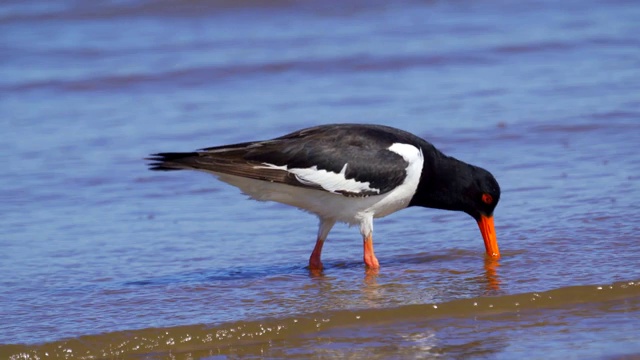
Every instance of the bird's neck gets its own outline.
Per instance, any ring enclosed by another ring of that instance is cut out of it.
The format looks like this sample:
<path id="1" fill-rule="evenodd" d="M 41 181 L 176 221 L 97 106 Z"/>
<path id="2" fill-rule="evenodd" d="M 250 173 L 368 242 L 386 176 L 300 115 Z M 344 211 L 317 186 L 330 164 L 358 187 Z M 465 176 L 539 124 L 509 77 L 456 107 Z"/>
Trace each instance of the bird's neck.
<path id="1" fill-rule="evenodd" d="M 465 198 L 466 190 L 472 182 L 472 166 L 467 164 L 452 157 L 440 153 L 434 155 L 434 162 L 425 162 L 422 172 L 420 183 L 416 192 L 409 205 L 410 206 L 419 206 L 447 210 L 464 211 L 466 200 Z"/>

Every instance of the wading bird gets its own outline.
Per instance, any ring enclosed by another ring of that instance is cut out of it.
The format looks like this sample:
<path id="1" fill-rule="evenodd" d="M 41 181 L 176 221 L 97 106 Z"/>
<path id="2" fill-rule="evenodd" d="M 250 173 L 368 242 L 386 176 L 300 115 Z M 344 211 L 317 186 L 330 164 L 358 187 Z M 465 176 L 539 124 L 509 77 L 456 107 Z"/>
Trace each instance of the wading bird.
<path id="1" fill-rule="evenodd" d="M 309 259 L 309 269 L 322 270 L 321 253 L 325 239 L 337 221 L 359 226 L 364 245 L 364 261 L 367 267 L 377 270 L 379 263 L 373 248 L 373 219 L 385 216 L 410 206 L 416 206 L 465 212 L 477 221 L 483 238 L 487 255 L 498 259 L 500 255 L 494 228 L 493 212 L 500 198 L 500 188 L 492 174 L 485 170 L 445 155 L 428 142 L 410 133 L 388 126 L 356 124 L 331 124 L 303 129 L 274 139 L 211 147 L 192 152 L 171 152 L 152 154 L 150 170 L 175 170 L 190 169 L 212 173 L 222 181 L 237 187 L 251 198 L 262 201 L 274 201 L 293 206 L 317 215 L 320 221 L 315 247 Z"/>

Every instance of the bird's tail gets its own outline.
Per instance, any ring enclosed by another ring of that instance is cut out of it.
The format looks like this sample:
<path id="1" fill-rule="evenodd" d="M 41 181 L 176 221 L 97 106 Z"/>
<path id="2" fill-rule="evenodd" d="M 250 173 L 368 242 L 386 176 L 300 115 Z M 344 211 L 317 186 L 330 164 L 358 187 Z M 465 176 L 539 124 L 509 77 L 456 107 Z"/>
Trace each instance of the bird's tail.
<path id="1" fill-rule="evenodd" d="M 168 153 L 159 153 L 153 154 L 145 160 L 151 161 L 148 165 L 150 170 L 161 171 L 167 171 L 187 169 L 194 169 L 194 160 L 198 158 L 199 154 L 196 152 L 170 152 Z"/>

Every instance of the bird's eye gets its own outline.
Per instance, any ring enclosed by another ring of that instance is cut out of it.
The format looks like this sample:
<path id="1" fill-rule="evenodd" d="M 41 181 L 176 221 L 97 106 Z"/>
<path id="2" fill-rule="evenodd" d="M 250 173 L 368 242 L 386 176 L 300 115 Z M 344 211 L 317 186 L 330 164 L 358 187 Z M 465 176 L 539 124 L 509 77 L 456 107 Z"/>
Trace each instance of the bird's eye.
<path id="1" fill-rule="evenodd" d="M 492 204 L 493 200 L 492 196 L 486 193 L 485 192 L 482 196 L 482 200 L 484 203 L 489 205 Z"/>

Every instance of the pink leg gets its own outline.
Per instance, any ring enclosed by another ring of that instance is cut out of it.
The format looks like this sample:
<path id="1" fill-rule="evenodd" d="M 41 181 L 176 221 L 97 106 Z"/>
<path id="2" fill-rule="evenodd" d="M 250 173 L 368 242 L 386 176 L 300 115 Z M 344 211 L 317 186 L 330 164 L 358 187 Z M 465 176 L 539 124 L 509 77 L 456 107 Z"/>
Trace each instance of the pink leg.
<path id="1" fill-rule="evenodd" d="M 309 269 L 312 270 L 322 270 L 323 266 L 321 260 L 321 255 L 323 244 L 324 244 L 324 240 L 320 239 L 318 239 L 309 260 Z"/>
<path id="2" fill-rule="evenodd" d="M 321 257 L 322 249 L 324 242 L 328 235 L 331 229 L 334 225 L 336 221 L 328 219 L 320 219 L 320 223 L 318 232 L 317 241 L 313 251 L 309 259 L 309 269 L 316 271 L 323 269 L 323 265 L 321 261 Z"/>
<path id="3" fill-rule="evenodd" d="M 365 237 L 364 242 L 364 261 L 367 267 L 371 269 L 378 269 L 380 266 L 378 260 L 374 254 L 372 234 L 371 233 Z"/>

